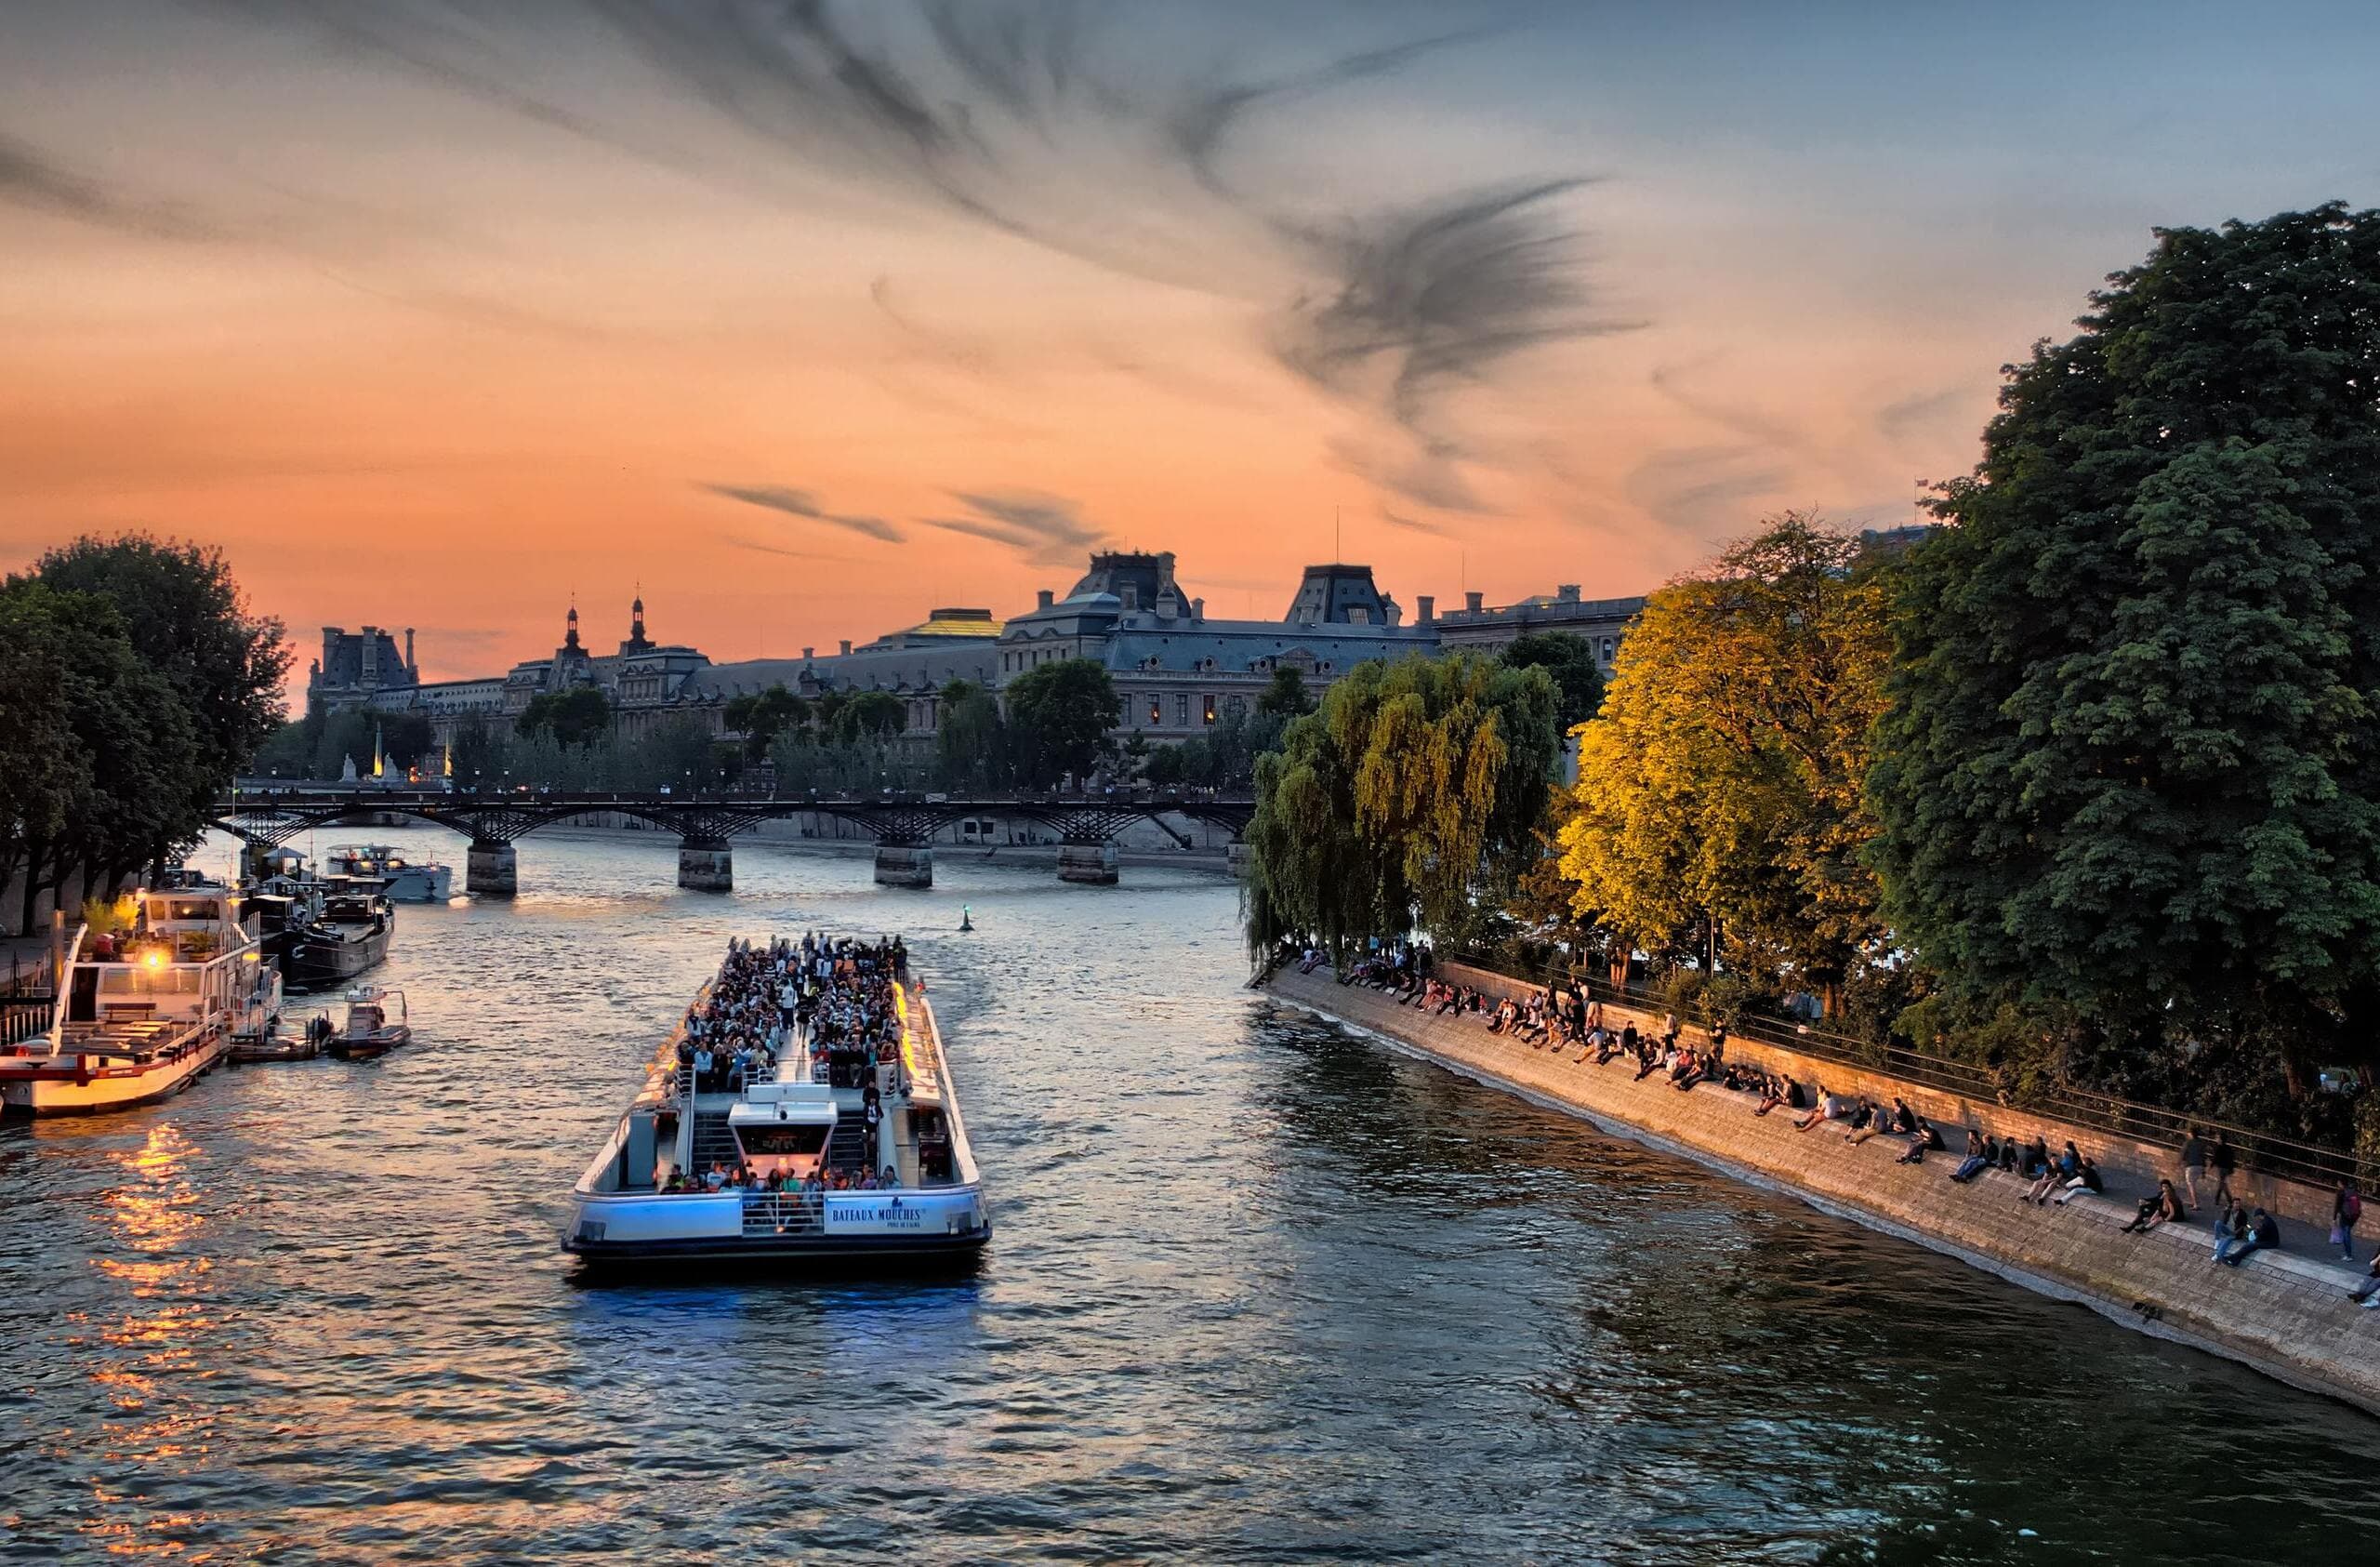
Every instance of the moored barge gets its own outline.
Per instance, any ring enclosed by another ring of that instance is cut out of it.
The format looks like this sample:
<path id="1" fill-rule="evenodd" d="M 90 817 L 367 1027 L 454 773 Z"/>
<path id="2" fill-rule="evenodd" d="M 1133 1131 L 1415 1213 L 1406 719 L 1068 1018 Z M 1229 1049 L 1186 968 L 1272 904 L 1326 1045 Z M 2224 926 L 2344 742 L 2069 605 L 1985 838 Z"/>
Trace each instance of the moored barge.
<path id="1" fill-rule="evenodd" d="M 754 1264 L 823 1272 L 872 1265 L 962 1263 L 978 1256 L 992 1233 L 980 1181 L 934 1016 L 899 943 L 804 938 L 799 941 L 732 942 L 725 961 L 650 1063 L 644 1085 L 575 1186 L 562 1247 L 596 1270 L 619 1271 L 676 1263 Z"/>

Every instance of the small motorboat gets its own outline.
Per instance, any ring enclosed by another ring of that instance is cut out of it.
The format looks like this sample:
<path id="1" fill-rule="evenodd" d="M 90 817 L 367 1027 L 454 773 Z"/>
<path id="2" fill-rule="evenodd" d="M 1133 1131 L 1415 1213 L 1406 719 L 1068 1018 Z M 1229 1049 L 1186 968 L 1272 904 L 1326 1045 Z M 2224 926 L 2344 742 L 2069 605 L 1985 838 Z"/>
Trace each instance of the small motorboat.
<path id="1" fill-rule="evenodd" d="M 322 1042 L 323 1053 L 342 1059 L 375 1059 L 409 1042 L 411 1035 L 403 992 L 375 987 L 359 987 L 348 992 L 345 1023 Z"/>

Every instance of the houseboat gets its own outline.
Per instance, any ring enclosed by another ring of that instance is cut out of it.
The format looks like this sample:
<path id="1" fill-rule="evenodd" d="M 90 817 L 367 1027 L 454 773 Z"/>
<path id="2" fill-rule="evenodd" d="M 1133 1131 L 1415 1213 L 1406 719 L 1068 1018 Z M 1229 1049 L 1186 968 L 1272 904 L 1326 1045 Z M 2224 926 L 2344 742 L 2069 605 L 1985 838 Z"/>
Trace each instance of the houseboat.
<path id="1" fill-rule="evenodd" d="M 278 959 L 287 984 L 294 989 L 315 990 L 341 986 L 385 960 L 394 932 L 395 910 L 374 878 L 327 876 L 299 885 L 298 897 L 313 896 L 313 912 L 290 930 Z"/>
<path id="2" fill-rule="evenodd" d="M 387 897 L 395 902 L 444 903 L 451 897 L 453 869 L 435 860 L 415 857 L 393 846 L 377 844 L 342 844 L 330 847 L 325 862 L 333 875 L 378 880 Z"/>
<path id="3" fill-rule="evenodd" d="M 262 1036 L 279 1002 L 279 981 L 262 954 L 253 927 L 240 918 L 236 894 L 222 885 L 187 884 L 137 895 L 134 915 L 121 931 L 79 929 L 66 955 L 55 1014 L 47 1033 L 0 1051 L 0 1108 L 40 1114 L 107 1111 L 152 1101 L 175 1093 L 222 1059 L 237 1037 Z"/>
<path id="4" fill-rule="evenodd" d="M 805 938 L 799 942 L 738 943 L 650 1063 L 644 1084 L 573 1189 L 562 1247 L 596 1271 L 646 1270 L 688 1262 L 762 1265 L 817 1274 L 874 1265 L 965 1263 L 979 1255 L 992 1233 L 980 1180 L 933 1012 L 899 946 Z"/>

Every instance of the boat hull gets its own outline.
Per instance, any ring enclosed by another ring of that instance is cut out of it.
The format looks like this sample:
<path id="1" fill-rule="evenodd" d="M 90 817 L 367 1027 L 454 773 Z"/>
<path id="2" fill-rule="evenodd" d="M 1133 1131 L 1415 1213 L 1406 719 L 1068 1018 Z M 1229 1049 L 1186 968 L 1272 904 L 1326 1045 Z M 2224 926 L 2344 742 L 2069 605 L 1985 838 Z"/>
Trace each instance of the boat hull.
<path id="1" fill-rule="evenodd" d="M 60 1058 L 67 1065 L 42 1064 L 34 1068 L 0 1071 L 0 1108 L 13 1113 L 41 1116 L 105 1113 L 159 1100 L 179 1092 L 224 1058 L 229 1049 L 229 1036 L 218 1032 L 173 1060 L 157 1063 L 141 1071 L 104 1068 L 86 1072 L 77 1071 L 69 1056 Z"/>
<path id="2" fill-rule="evenodd" d="M 452 893 L 452 868 L 443 865 L 428 867 L 409 866 L 402 870 L 381 872 L 384 896 L 395 902 L 441 903 L 448 901 Z"/>
<path id="3" fill-rule="evenodd" d="M 391 926 L 382 924 L 354 938 L 324 936 L 310 931 L 300 934 L 281 959 L 284 980 L 294 989 L 318 989 L 337 987 L 374 967 L 385 959 L 392 934 Z"/>
<path id="4" fill-rule="evenodd" d="M 747 1203 L 741 1193 L 586 1195 L 579 1198 L 562 1248 L 589 1266 L 612 1270 L 694 1262 L 825 1270 L 840 1268 L 960 1264 L 982 1254 L 993 1231 L 977 1188 L 823 1194 L 820 1215 L 809 1227 L 781 1231 L 769 1221 L 784 1215 L 782 1206 Z"/>

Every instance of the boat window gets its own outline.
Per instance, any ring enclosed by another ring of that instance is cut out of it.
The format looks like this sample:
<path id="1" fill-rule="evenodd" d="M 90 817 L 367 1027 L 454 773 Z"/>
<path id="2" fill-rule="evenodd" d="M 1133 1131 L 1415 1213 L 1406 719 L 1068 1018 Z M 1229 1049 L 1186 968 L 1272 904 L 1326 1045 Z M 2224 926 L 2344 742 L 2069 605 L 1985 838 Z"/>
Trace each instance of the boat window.
<path id="1" fill-rule="evenodd" d="M 830 1128 L 824 1125 L 748 1125 L 734 1128 L 741 1146 L 747 1156 L 815 1156 L 824 1151 Z"/>

